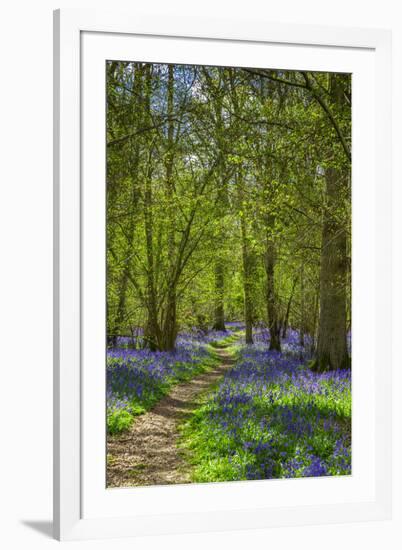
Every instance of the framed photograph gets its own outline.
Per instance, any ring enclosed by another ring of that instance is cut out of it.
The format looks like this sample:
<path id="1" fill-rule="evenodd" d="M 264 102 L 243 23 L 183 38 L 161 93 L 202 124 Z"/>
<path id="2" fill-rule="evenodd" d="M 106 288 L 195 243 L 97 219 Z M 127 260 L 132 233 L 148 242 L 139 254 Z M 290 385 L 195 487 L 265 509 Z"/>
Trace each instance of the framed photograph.
<path id="1" fill-rule="evenodd" d="M 390 79 L 391 37 L 389 31 L 285 25 L 259 21 L 146 17 L 128 14 L 59 10 L 54 13 L 54 221 L 55 252 L 54 367 L 54 515 L 55 537 L 61 540 L 224 530 L 385 519 L 391 515 L 391 348 L 381 344 L 391 333 L 391 244 Z"/>

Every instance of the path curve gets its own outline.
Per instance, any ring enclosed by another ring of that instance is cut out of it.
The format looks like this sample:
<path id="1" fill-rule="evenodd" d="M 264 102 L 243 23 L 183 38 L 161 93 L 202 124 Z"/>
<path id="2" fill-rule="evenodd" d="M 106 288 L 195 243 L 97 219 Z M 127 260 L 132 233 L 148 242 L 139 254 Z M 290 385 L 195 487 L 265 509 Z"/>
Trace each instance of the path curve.
<path id="1" fill-rule="evenodd" d="M 118 487 L 190 483 L 190 467 L 184 457 L 184 451 L 178 448 L 178 441 L 180 434 L 178 430 L 178 424 L 189 418 L 193 410 L 200 404 L 201 398 L 211 386 L 217 382 L 234 363 L 234 357 L 225 349 L 216 349 L 216 353 L 220 356 L 221 360 L 220 364 L 188 382 L 173 387 L 170 393 L 159 401 L 150 411 L 136 418 L 134 423 L 129 432 L 108 437 L 107 450 L 108 454 L 107 477 L 107 487 Z"/>

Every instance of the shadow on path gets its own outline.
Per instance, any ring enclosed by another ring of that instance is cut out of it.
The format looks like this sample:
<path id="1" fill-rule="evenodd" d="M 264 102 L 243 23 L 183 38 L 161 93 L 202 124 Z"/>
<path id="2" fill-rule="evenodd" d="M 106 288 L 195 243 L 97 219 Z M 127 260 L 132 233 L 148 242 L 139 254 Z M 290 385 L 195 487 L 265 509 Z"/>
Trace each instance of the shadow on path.
<path id="1" fill-rule="evenodd" d="M 190 468 L 184 456 L 184 451 L 178 448 L 178 441 L 180 434 L 178 430 L 178 425 L 185 421 L 199 404 L 201 398 L 224 374 L 236 361 L 227 349 L 216 349 L 215 354 L 219 356 L 221 362 L 218 366 L 185 383 L 173 387 L 171 393 L 160 400 L 153 409 L 138 417 L 135 421 L 129 432 L 116 436 L 108 436 L 107 487 L 119 487 L 153 485 L 166 485 L 190 482 Z"/>

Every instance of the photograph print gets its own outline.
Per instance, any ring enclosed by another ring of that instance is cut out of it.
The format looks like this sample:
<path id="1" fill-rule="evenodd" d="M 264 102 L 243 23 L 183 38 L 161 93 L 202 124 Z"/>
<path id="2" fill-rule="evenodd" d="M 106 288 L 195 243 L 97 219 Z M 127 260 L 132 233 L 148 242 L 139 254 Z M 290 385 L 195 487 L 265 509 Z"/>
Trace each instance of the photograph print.
<path id="1" fill-rule="evenodd" d="M 272 69 L 170 64 L 111 60 L 106 63 L 106 267 L 107 283 L 106 370 L 107 488 L 351 475 L 351 74 Z"/>

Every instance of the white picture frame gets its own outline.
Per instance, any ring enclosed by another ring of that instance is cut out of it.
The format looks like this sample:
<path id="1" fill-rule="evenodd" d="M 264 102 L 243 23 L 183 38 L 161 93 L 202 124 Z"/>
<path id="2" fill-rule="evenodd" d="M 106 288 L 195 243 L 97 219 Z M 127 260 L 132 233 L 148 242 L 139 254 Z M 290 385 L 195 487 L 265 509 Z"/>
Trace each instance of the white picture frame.
<path id="1" fill-rule="evenodd" d="M 389 31 L 272 24 L 265 21 L 220 20 L 212 18 L 185 18 L 151 17 L 97 11 L 59 10 L 54 13 L 54 225 L 55 258 L 54 339 L 54 534 L 59 540 L 192 532 L 387 519 L 391 513 L 391 345 L 383 349 L 373 346 L 367 354 L 363 345 L 389 336 L 391 329 L 391 105 L 391 37 Z M 249 62 L 266 53 L 268 47 L 275 63 L 284 63 L 281 68 L 299 68 L 356 72 L 355 96 L 359 100 L 353 114 L 353 181 L 367 182 L 367 188 L 359 184 L 353 191 L 353 239 L 357 244 L 353 253 L 353 293 L 354 331 L 353 366 L 357 365 L 353 380 L 353 453 L 358 457 L 356 475 L 344 478 L 227 483 L 111 490 L 101 485 L 105 457 L 97 459 L 104 444 L 102 432 L 102 374 L 104 354 L 96 334 L 87 328 L 93 325 L 102 331 L 104 305 L 97 300 L 104 290 L 104 276 L 99 276 L 95 284 L 87 285 L 92 271 L 104 262 L 104 249 L 93 245 L 104 220 L 104 199 L 95 200 L 93 184 L 102 181 L 104 166 L 103 148 L 104 102 L 96 70 L 105 59 L 126 57 L 136 50 L 143 61 L 210 63 L 261 66 L 262 61 Z"/>

